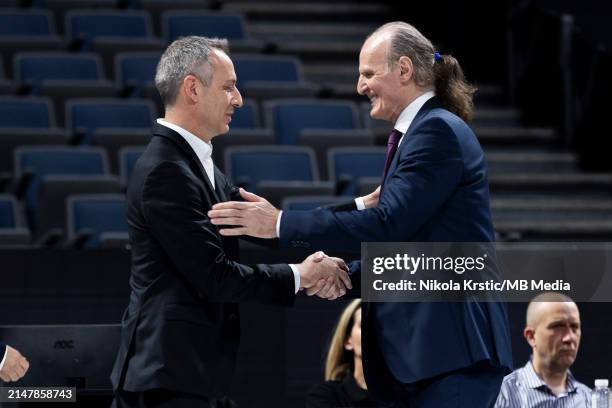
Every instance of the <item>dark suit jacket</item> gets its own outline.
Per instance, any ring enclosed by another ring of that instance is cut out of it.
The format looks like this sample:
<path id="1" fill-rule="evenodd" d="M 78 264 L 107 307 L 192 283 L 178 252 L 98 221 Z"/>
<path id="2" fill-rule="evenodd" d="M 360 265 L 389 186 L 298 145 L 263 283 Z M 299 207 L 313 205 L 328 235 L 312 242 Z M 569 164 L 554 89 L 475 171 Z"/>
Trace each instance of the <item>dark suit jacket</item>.
<path id="1" fill-rule="evenodd" d="M 280 230 L 280 245 L 310 247 L 314 249 L 341 249 L 358 251 L 361 242 L 493 242 L 494 236 L 490 213 L 487 174 L 484 154 L 473 132 L 460 118 L 441 108 L 435 96 L 421 108 L 405 135 L 393 160 L 377 207 L 361 211 L 338 211 L 324 210 L 283 212 Z M 392 382 L 388 375 L 404 383 L 411 383 L 462 368 L 483 360 L 489 360 L 493 364 L 511 368 L 511 353 L 507 315 L 504 304 L 499 303 L 373 303 L 364 308 L 363 337 L 364 369 L 369 390 L 379 395 L 390 391 L 384 387 Z M 360 261 L 351 265 L 354 288 L 359 288 Z"/>
<path id="2" fill-rule="evenodd" d="M 5 344 L 0 342 L 0 362 L 1 362 L 5 355 L 6 351 L 6 346 Z"/>
<path id="3" fill-rule="evenodd" d="M 132 252 L 131 293 L 129 304 L 123 318 L 122 342 L 111 378 L 115 390 L 142 391 L 157 388 L 208 396 L 227 396 L 239 340 L 239 316 L 236 301 L 256 301 L 284 305 L 292 304 L 294 297 L 294 276 L 288 265 L 244 265 L 237 263 L 238 244 L 236 239 L 220 237 L 217 226 L 211 224 L 206 213 L 217 202 L 238 198 L 221 172 L 215 168 L 215 191 L 212 187 L 196 154 L 179 134 L 157 123 L 153 129 L 153 137 L 134 167 L 127 193 L 127 214 Z"/>

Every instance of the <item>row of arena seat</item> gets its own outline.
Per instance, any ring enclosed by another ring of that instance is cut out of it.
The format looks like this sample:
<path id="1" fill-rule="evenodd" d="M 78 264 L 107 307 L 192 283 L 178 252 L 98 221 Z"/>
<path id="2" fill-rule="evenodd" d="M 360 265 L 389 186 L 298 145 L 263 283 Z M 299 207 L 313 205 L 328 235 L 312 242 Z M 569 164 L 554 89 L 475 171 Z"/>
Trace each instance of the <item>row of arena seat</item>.
<path id="1" fill-rule="evenodd" d="M 225 172 L 234 182 L 251 190 L 263 194 L 278 206 L 284 197 L 303 195 L 361 194 L 375 187 L 379 181 L 385 155 L 384 147 L 357 148 L 334 148 L 329 151 L 328 163 L 330 181 L 321 181 L 314 152 L 311 148 L 295 146 L 238 146 L 228 148 L 225 153 Z M 38 236 L 46 234 L 51 230 L 61 228 L 65 224 L 63 213 L 67 197 L 77 194 L 120 194 L 124 192 L 134 164 L 144 149 L 143 146 L 122 148 L 119 153 L 120 172 L 118 176 L 110 172 L 106 150 L 98 147 L 76 147 L 35 146 L 17 148 L 15 152 L 15 194 L 23 203 L 29 228 Z"/>
<path id="2" fill-rule="evenodd" d="M 0 171 L 11 172 L 12 152 L 16 146 L 49 144 L 60 145 L 74 144 L 103 146 L 107 148 L 113 158 L 120 147 L 146 144 L 150 136 L 150 128 L 155 116 L 154 108 L 149 100 L 135 99 L 75 99 L 66 101 L 64 128 L 58 128 L 53 104 L 49 99 L 36 97 L 2 97 L 0 103 Z M 362 107 L 360 116 L 358 106 L 351 101 L 304 99 L 270 100 L 263 104 L 265 113 L 264 128 L 260 127 L 262 123 L 258 108 L 259 104 L 252 100 L 245 100 L 245 106 L 236 110 L 232 119 L 230 135 L 217 137 L 213 141 L 217 166 L 224 167 L 224 148 L 235 145 L 295 144 L 313 147 L 320 162 L 325 163 L 328 148 L 335 146 L 373 146 L 377 141 L 371 129 L 363 128 L 362 122 L 370 126 L 367 104 Z M 322 177 L 326 177 L 326 169 L 319 167 Z M 114 161 L 111 167 L 116 168 Z"/>
<path id="3" fill-rule="evenodd" d="M 70 80 L 87 81 L 106 81 L 102 63 L 103 57 L 99 54 L 90 52 L 82 53 L 60 52 L 21 52 L 14 55 L 12 64 L 1 70 L 7 80 L 12 76 L 19 84 L 31 87 L 35 90 L 44 85 L 46 81 Z M 315 93 L 316 87 L 304 81 L 302 64 L 298 58 L 292 56 L 234 53 L 232 58 L 238 79 L 238 86 L 256 90 L 267 84 L 304 88 L 304 92 L 310 86 L 309 93 Z M 161 52 L 148 52 L 121 52 L 114 56 L 113 70 L 109 72 L 116 80 L 115 87 L 125 91 L 128 86 L 134 88 L 133 92 L 143 92 L 153 84 L 155 71 Z"/>
<path id="4" fill-rule="evenodd" d="M 149 128 L 157 113 L 154 106 L 149 100 L 137 98 L 130 99 L 110 98 L 75 98 L 65 101 L 64 120 L 59 122 L 60 115 L 54 114 L 60 107 L 47 97 L 0 97 L 0 128 L 28 128 L 47 129 L 65 125 L 68 129 L 85 131 L 87 137 L 82 143 L 87 144 L 92 133 L 99 128 Z M 331 129 L 341 131 L 354 131 L 372 126 L 372 122 L 367 119 L 370 104 L 358 105 L 351 101 L 339 100 L 323 100 L 307 98 L 272 99 L 263 103 L 263 122 L 258 103 L 253 100 L 245 99 L 243 107 L 235 109 L 231 124 L 232 129 L 253 129 L 263 127 L 272 129 L 276 135 L 278 144 L 295 144 L 302 135 L 310 134 L 309 130 Z"/>
<path id="5" fill-rule="evenodd" d="M 65 238 L 64 246 L 84 248 L 109 247 L 124 247 L 128 242 L 126 212 L 126 202 L 124 194 L 74 194 L 66 197 L 65 201 L 64 226 Z M 0 194 L 0 245 L 29 245 L 32 238 L 24 216 L 22 205 L 14 196 L 6 194 Z M 303 210 L 312 209 L 325 205 L 346 201 L 345 197 L 327 196 L 298 196 L 285 198 L 282 203 L 282 208 L 286 210 Z"/>
<path id="6" fill-rule="evenodd" d="M 249 38 L 244 15 L 237 13 L 209 12 L 198 10 L 176 10 L 163 12 L 160 17 L 161 37 L 156 37 L 150 15 L 147 11 L 136 10 L 96 9 L 71 10 L 66 13 L 60 30 L 65 36 L 59 35 L 51 12 L 41 9 L 14 9 L 2 8 L 0 12 L 0 38 L 19 37 L 19 41 L 32 42 L 43 40 L 49 46 L 61 48 L 67 46 L 77 47 L 81 50 L 95 48 L 102 50 L 110 50 L 120 48 L 126 40 L 128 47 L 158 49 L 180 37 L 188 35 L 200 35 L 210 37 L 222 37 L 232 41 L 236 47 L 243 50 L 260 51 L 265 43 Z"/>

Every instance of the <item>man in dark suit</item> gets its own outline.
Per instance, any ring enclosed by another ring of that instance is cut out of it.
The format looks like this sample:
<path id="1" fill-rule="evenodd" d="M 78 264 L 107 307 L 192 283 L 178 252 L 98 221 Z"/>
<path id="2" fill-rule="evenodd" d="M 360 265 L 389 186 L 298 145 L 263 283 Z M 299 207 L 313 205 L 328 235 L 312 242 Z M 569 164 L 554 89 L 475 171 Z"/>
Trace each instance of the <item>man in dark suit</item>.
<path id="1" fill-rule="evenodd" d="M 238 228 L 220 230 L 223 236 L 242 234 L 266 238 L 279 237 L 282 245 L 291 246 L 293 242 L 302 242 L 314 248 L 359 250 L 361 242 L 493 242 L 494 236 L 490 213 L 487 174 L 484 154 L 474 134 L 465 122 L 471 118 L 473 88 L 465 82 L 458 62 L 451 56 L 437 53 L 430 41 L 411 25 L 401 22 L 385 24 L 368 37 L 360 51 L 358 93 L 371 99 L 371 117 L 392 122 L 395 128 L 389 137 L 387 158 L 380 191 L 337 208 L 311 211 L 277 211 L 262 198 L 248 193 L 242 195 L 249 202 L 216 204 L 209 214 L 214 224 L 233 225 Z M 504 304 L 471 302 L 374 303 L 364 306 L 363 329 L 363 357 L 366 382 L 373 397 L 400 407 L 489 407 L 495 402 L 504 375 L 511 369 L 511 352 L 506 310 Z M 351 263 L 351 277 L 358 288 L 360 262 Z"/>
<path id="2" fill-rule="evenodd" d="M 238 345 L 240 326 L 237 301 L 254 301 L 290 306 L 299 288 L 319 287 L 327 290 L 326 295 L 332 299 L 344 293 L 344 285 L 351 286 L 341 260 L 314 254 L 298 265 L 244 265 L 238 263 L 238 244 L 235 238 L 222 238 L 205 214 L 214 204 L 239 195 L 212 162 L 210 140 L 217 135 L 227 133 L 233 112 L 242 105 L 242 98 L 236 87 L 236 75 L 227 51 L 227 41 L 193 36 L 174 41 L 163 54 L 157 68 L 155 81 L 165 106 L 165 117 L 155 124 L 151 141 L 135 165 L 127 191 L 127 214 L 132 255 L 131 292 L 129 304 L 123 318 L 122 340 L 111 378 L 116 394 L 114 405 L 118 407 L 224 407 L 235 406 L 227 397 Z"/>
<path id="3" fill-rule="evenodd" d="M 5 382 L 17 381 L 24 376 L 29 368 L 29 364 L 28 360 L 13 348 L 0 342 L 0 365 L 0 379 Z"/>

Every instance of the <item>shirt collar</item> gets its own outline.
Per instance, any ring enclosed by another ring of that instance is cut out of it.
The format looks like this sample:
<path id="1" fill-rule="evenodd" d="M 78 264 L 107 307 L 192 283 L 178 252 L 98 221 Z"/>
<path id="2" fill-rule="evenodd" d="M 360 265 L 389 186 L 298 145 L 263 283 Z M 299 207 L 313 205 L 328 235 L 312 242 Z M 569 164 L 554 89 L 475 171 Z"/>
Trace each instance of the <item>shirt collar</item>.
<path id="1" fill-rule="evenodd" d="M 199 160 L 203 163 L 208 159 L 211 158 L 212 152 L 212 144 L 204 141 L 192 133 L 183 128 L 179 126 L 169 122 L 161 118 L 157 119 L 158 124 L 165 126 L 175 131 L 181 135 L 187 142 L 196 154 Z"/>
<path id="2" fill-rule="evenodd" d="M 419 111 L 425 103 L 435 95 L 433 91 L 427 91 L 418 97 L 409 104 L 400 114 L 393 128 L 404 134 L 405 134 Z"/>
<path id="3" fill-rule="evenodd" d="M 542 387 L 548 388 L 547 384 L 541 379 L 535 371 L 533 367 L 532 361 L 530 359 L 524 367 L 521 373 L 521 379 L 524 385 L 530 388 L 536 389 Z M 566 389 L 567 393 L 575 392 L 577 389 L 577 382 L 570 371 L 568 370 L 567 382 Z"/>

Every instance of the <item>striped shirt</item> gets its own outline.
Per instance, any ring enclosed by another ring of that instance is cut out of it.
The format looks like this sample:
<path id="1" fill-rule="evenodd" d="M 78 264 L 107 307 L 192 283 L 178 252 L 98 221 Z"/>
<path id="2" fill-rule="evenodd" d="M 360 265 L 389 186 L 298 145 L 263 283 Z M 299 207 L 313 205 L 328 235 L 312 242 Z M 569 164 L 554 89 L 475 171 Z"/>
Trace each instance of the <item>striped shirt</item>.
<path id="1" fill-rule="evenodd" d="M 585 385 L 575 380 L 572 374 L 568 371 L 566 392 L 557 396 L 550 389 L 542 379 L 535 372 L 530 360 L 525 366 L 512 372 L 504 378 L 500 392 L 494 408 L 590 408 L 591 390 Z"/>

